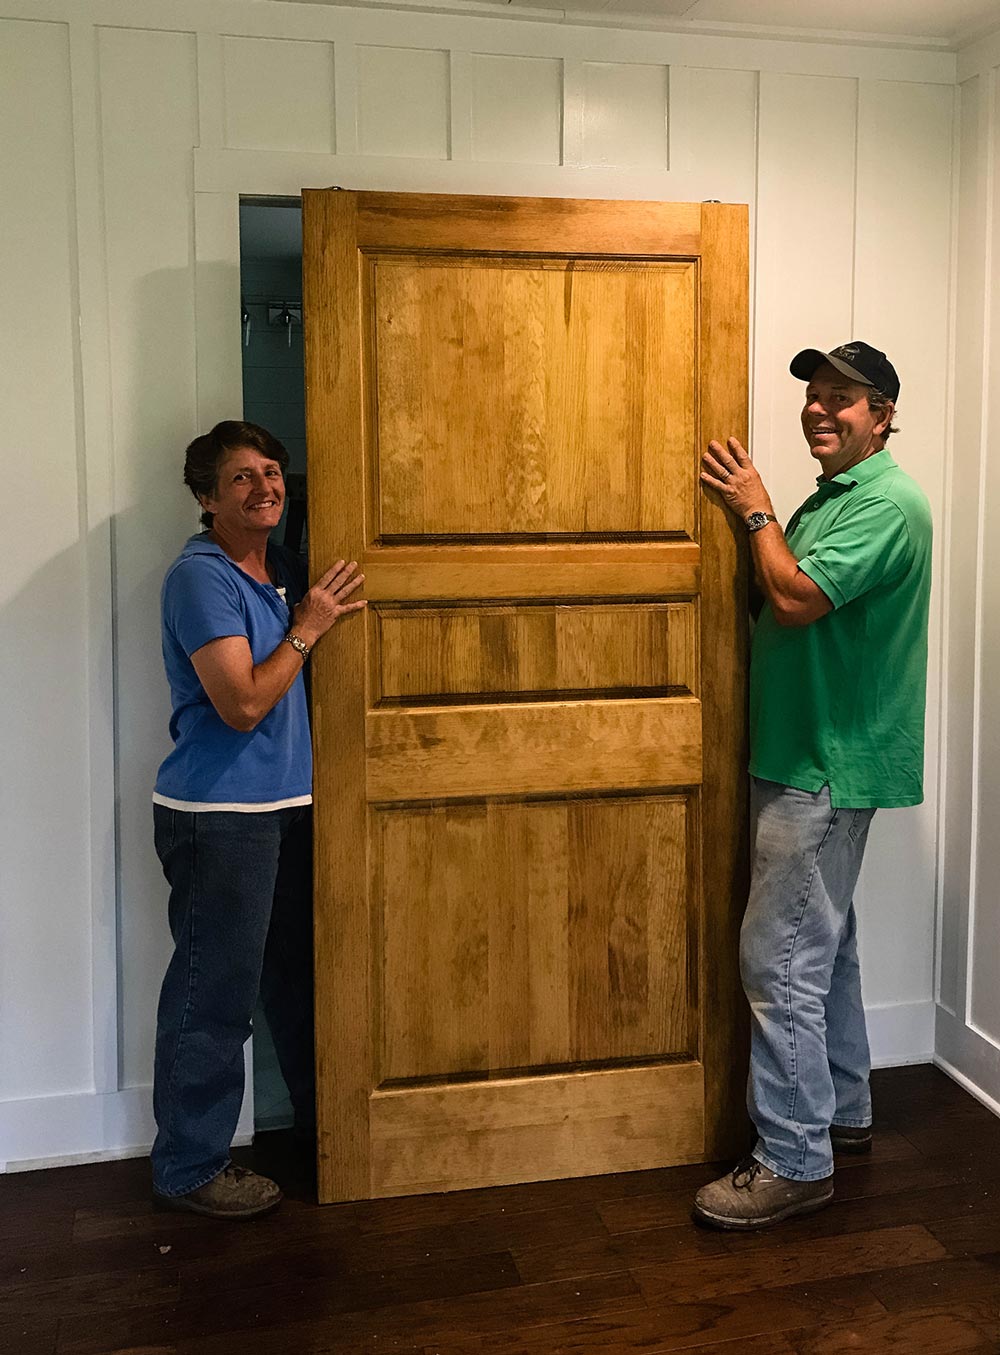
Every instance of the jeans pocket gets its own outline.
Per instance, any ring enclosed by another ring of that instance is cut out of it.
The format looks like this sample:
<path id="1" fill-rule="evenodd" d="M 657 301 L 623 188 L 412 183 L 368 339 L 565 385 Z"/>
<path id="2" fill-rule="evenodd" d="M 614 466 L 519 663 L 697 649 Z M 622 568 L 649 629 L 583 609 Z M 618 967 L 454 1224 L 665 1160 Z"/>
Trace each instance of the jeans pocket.
<path id="1" fill-rule="evenodd" d="M 867 830 L 874 813 L 873 809 L 854 809 L 848 831 L 851 841 L 857 843 Z"/>
<path id="2" fill-rule="evenodd" d="M 154 803 L 154 847 L 158 857 L 162 863 L 165 857 L 172 849 L 175 843 L 178 810 Z"/>

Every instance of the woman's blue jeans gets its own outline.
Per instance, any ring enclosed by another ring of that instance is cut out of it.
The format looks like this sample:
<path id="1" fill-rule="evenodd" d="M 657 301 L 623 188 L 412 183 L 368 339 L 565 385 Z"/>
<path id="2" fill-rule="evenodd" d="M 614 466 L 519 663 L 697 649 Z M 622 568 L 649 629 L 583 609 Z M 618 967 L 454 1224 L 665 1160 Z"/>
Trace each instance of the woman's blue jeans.
<path id="1" fill-rule="evenodd" d="M 753 1157 L 783 1177 L 805 1182 L 825 1178 L 833 1172 L 829 1125 L 871 1125 L 870 1058 L 862 1001 L 853 897 L 874 809 L 832 809 L 828 786 L 816 794 L 754 778 L 752 785 L 752 805 L 756 821 L 750 895 L 741 933 L 741 973 L 751 1012 L 751 1050 L 747 1108 L 759 1134 Z"/>
<path id="2" fill-rule="evenodd" d="M 175 948 L 164 978 L 158 1008 L 154 1076 L 154 1111 L 158 1132 L 152 1149 L 153 1189 L 165 1197 L 186 1194 L 210 1180 L 226 1167 L 244 1092 L 243 1046 L 250 1034 L 258 994 L 262 1001 L 298 1124 L 315 1122 L 313 1027 L 311 855 L 311 806 L 254 813 L 181 811 L 154 804 L 155 846 L 170 888 L 169 921 Z"/>

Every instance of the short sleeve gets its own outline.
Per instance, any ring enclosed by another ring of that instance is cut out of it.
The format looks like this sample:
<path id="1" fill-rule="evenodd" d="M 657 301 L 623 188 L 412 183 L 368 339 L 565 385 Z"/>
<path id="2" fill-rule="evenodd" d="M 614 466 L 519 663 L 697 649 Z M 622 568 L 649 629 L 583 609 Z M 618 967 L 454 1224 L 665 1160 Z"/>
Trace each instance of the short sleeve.
<path id="1" fill-rule="evenodd" d="M 165 628 L 174 635 L 188 657 L 212 640 L 229 636 L 247 636 L 248 632 L 242 596 L 237 583 L 228 568 L 210 557 L 197 556 L 180 561 L 168 575 L 163 587 L 163 615 Z"/>
<path id="2" fill-rule="evenodd" d="M 835 608 L 845 605 L 880 585 L 893 582 L 904 574 L 911 563 L 913 554 L 906 517 L 898 505 L 887 499 L 865 499 L 856 507 L 848 505 L 831 527 L 798 563 L 800 569 L 822 589 Z"/>

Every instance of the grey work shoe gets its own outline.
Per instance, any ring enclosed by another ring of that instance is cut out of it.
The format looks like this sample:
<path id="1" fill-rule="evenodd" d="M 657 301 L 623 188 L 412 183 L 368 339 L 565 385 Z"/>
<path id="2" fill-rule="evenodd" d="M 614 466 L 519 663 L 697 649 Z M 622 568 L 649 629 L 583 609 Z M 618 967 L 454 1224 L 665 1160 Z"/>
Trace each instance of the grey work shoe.
<path id="1" fill-rule="evenodd" d="M 815 1212 L 833 1199 L 833 1176 L 815 1181 L 796 1181 L 779 1176 L 753 1158 L 746 1158 L 730 1173 L 701 1188 L 696 1195 L 693 1212 L 696 1219 L 717 1228 L 731 1230 L 753 1230 L 768 1227 L 794 1215 Z"/>
<path id="2" fill-rule="evenodd" d="M 275 1182 L 268 1178 L 230 1163 L 222 1172 L 198 1189 L 179 1196 L 169 1197 L 154 1193 L 154 1203 L 161 1208 L 193 1212 L 212 1218 L 238 1220 L 248 1219 L 262 1214 L 276 1207 L 283 1200 L 282 1192 Z"/>
<path id="3" fill-rule="evenodd" d="M 871 1126 L 842 1126 L 833 1124 L 830 1128 L 830 1141 L 834 1152 L 856 1154 L 871 1153 L 873 1140 L 872 1130 Z"/>

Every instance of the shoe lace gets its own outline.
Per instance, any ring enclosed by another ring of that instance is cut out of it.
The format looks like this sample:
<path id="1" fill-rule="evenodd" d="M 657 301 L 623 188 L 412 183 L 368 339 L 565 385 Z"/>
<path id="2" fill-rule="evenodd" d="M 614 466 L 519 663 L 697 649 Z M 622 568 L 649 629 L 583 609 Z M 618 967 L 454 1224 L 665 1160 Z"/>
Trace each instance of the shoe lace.
<path id="1" fill-rule="evenodd" d="M 247 1176 L 252 1174 L 249 1169 L 238 1166 L 233 1163 L 229 1163 L 224 1169 L 222 1175 L 228 1179 L 238 1182 Z"/>
<path id="2" fill-rule="evenodd" d="M 735 1189 L 749 1189 L 762 1168 L 760 1163 L 754 1157 L 747 1157 L 738 1163 L 733 1172 L 733 1185 Z"/>

